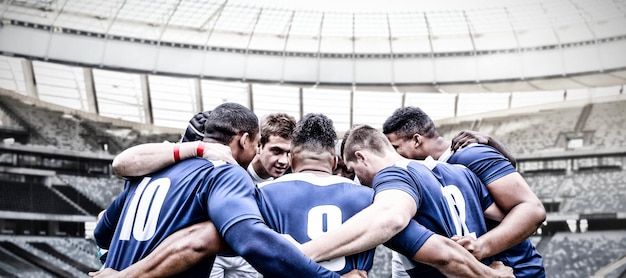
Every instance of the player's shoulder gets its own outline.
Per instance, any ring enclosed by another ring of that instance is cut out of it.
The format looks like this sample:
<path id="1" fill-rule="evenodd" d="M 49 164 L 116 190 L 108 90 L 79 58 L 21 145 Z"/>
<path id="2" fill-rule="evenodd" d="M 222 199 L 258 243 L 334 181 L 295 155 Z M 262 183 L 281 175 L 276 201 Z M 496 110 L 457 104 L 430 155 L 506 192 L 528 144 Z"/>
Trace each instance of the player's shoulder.
<path id="1" fill-rule="evenodd" d="M 354 181 L 341 176 L 335 175 L 322 176 L 316 175 L 312 173 L 301 172 L 299 173 L 290 173 L 273 180 L 257 184 L 259 188 L 267 187 L 268 186 L 286 183 L 303 182 L 319 186 L 326 186 L 335 184 L 339 184 L 343 183 L 348 184 L 359 185 Z"/>
<path id="2" fill-rule="evenodd" d="M 467 146 L 456 151 L 455 153 L 463 153 L 465 152 L 470 153 L 485 152 L 489 152 L 496 151 L 493 147 L 485 144 L 473 143 Z"/>
<path id="3" fill-rule="evenodd" d="M 454 163 L 458 161 L 468 161 L 479 159 L 483 159 L 496 156 L 501 157 L 502 156 L 497 150 L 492 147 L 487 145 L 474 143 L 468 146 L 458 150 L 451 155 L 449 161 L 450 163 Z"/>
<path id="4" fill-rule="evenodd" d="M 211 172 L 215 174 L 227 174 L 236 175 L 249 176 L 246 170 L 240 166 L 236 164 L 232 164 L 224 161 L 218 160 L 209 160 L 201 159 L 208 162 L 208 168 L 211 168 Z"/>

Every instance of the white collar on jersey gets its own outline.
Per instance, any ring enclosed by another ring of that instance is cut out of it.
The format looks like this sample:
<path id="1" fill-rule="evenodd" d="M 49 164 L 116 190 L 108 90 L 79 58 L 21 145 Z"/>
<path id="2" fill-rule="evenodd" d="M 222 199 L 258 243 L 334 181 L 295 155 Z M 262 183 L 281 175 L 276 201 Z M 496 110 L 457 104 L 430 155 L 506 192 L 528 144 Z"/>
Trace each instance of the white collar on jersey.
<path id="1" fill-rule="evenodd" d="M 418 160 L 418 162 L 422 163 L 424 165 L 430 170 L 432 171 L 436 166 L 438 164 L 442 162 L 435 160 L 432 156 L 428 156 L 426 159 L 422 160 Z"/>
<path id="2" fill-rule="evenodd" d="M 253 167 L 252 163 L 251 162 L 248 166 L 247 171 L 251 177 L 254 183 L 257 184 L 264 182 L 273 180 L 275 178 L 271 177 L 270 177 L 266 179 L 261 178 L 256 172 Z"/>

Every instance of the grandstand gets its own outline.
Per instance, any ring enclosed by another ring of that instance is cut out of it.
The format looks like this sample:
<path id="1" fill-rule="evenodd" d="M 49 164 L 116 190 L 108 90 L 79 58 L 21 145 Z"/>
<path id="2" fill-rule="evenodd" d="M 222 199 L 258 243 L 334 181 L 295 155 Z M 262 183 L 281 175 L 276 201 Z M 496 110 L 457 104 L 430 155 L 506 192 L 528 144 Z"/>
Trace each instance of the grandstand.
<path id="1" fill-rule="evenodd" d="M 626 83 L 626 4 L 622 1 L 499 1 L 495 4 L 463 3 L 454 8 L 398 7 L 391 0 L 388 7 L 369 10 L 366 2 L 329 12 L 312 7 L 307 10 L 262 1 L 252 4 L 243 0 L 172 1 L 151 5 L 152 1 L 107 2 L 86 0 L 44 1 L 30 0 L 0 2 L 0 233 L 0 277 L 87 277 L 85 273 L 100 267 L 91 234 L 96 217 L 122 190 L 124 181 L 112 174 L 110 164 L 115 155 L 128 147 L 147 142 L 178 141 L 188 119 L 199 110 L 208 110 L 225 101 L 238 102 L 252 109 L 259 117 L 270 112 L 285 112 L 299 118 L 310 112 L 326 113 L 341 134 L 354 124 L 367 123 L 377 128 L 398 106 L 419 106 L 432 116 L 443 138 L 451 138 L 461 130 L 474 130 L 492 135 L 504 144 L 518 160 L 517 168 L 548 210 L 547 220 L 531 239 L 544 258 L 548 277 L 626 277 L 626 95 L 623 88 Z M 370 277 L 390 277 L 390 250 L 379 246 Z"/>

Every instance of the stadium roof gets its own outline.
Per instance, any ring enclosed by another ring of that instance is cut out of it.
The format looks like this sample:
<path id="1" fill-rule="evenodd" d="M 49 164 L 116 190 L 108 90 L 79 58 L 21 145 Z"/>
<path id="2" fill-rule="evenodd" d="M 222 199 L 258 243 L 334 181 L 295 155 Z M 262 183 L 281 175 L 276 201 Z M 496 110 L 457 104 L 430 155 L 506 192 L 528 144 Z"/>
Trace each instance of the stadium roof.
<path id="1" fill-rule="evenodd" d="M 204 1 L 174 0 L 149 1 L 145 0 L 104 1 L 90 0 L 5 0 L 0 5 L 0 59 L 0 87 L 66 106 L 107 116 L 171 127 L 180 127 L 195 111 L 209 109 L 224 101 L 236 101 L 251 107 L 259 115 L 280 111 L 298 116 L 308 112 L 322 112 L 332 117 L 340 131 L 355 123 L 368 123 L 377 126 L 396 108 L 405 105 L 419 105 L 436 119 L 600 94 L 619 94 L 626 78 L 626 2 L 621 0 L 481 1 L 404 1 L 396 0 L 380 1 L 208 0 Z"/>

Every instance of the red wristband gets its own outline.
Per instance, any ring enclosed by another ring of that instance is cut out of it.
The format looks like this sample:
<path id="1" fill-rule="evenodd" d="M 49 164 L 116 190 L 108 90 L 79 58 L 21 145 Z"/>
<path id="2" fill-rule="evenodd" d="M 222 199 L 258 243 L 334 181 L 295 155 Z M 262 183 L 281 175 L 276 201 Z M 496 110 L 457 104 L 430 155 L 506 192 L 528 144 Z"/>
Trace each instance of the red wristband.
<path id="1" fill-rule="evenodd" d="M 197 147 L 197 157 L 203 157 L 205 145 L 205 143 L 201 141 L 201 143 L 200 141 Z"/>
<path id="2" fill-rule="evenodd" d="M 179 162 L 180 160 L 180 146 L 179 144 L 175 144 L 174 146 L 173 157 L 174 155 L 174 160 L 175 162 Z"/>

